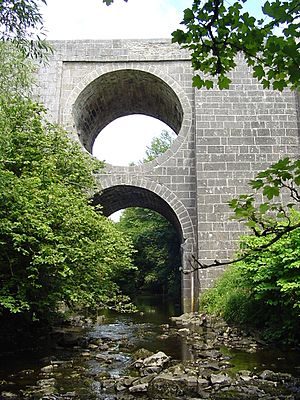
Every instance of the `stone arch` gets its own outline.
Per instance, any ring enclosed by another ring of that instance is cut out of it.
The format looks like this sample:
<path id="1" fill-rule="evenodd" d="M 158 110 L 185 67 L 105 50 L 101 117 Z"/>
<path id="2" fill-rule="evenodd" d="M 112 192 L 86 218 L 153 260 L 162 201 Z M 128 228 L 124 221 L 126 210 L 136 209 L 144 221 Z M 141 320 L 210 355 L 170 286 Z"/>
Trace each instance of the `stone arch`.
<path id="1" fill-rule="evenodd" d="M 118 117 L 138 113 L 145 114 L 160 119 L 176 131 L 178 136 L 168 151 L 158 158 L 160 163 L 173 155 L 181 145 L 191 127 L 192 119 L 192 110 L 188 99 L 182 87 L 170 76 L 155 66 L 137 67 L 132 63 L 123 65 L 107 65 L 97 68 L 83 77 L 73 89 L 66 102 L 61 119 L 63 124 L 69 132 L 74 132 L 74 128 L 81 137 L 80 140 L 89 152 L 97 135 L 102 128 Z M 113 110 L 113 100 L 117 101 L 125 93 L 129 104 Z M 96 114 L 107 107 L 111 108 L 110 113 L 105 110 L 105 119 L 101 122 Z M 99 94 L 100 87 L 104 89 L 101 101 Z M 90 133 L 87 134 L 88 126 L 91 121 L 96 123 L 90 125 Z M 115 97 L 108 92 L 116 90 Z M 159 162 L 155 160 L 148 164 L 154 165 Z M 85 103 L 86 113 L 82 111 Z M 141 94 L 136 95 L 140 88 Z M 119 82 L 126 82 L 123 86 Z M 162 102 L 163 107 L 159 107 Z M 94 94 L 98 91 L 97 96 Z"/>
<path id="2" fill-rule="evenodd" d="M 94 195 L 94 204 L 102 204 L 104 215 L 108 216 L 123 208 L 134 207 L 140 207 L 149 208 L 158 212 L 170 221 L 177 230 L 181 240 L 181 260 L 182 270 L 186 271 L 190 270 L 190 263 L 192 255 L 196 254 L 196 237 L 193 225 L 188 212 L 182 202 L 178 199 L 176 195 L 163 185 L 157 183 L 150 180 L 129 175 L 98 175 L 97 179 L 102 190 Z M 182 274 L 181 287 L 181 296 L 182 308 L 184 312 L 194 310 L 197 293 L 197 288 L 195 282 L 195 274 L 190 273 L 188 274 Z"/>
<path id="3" fill-rule="evenodd" d="M 100 199 L 103 193 L 106 193 L 113 188 L 120 188 L 120 193 L 124 187 L 129 188 L 135 188 L 149 194 L 149 196 L 154 195 L 157 201 L 159 199 L 165 203 L 174 214 L 171 221 L 174 222 L 174 216 L 176 216 L 177 221 L 175 224 L 182 233 L 182 239 L 186 244 L 186 248 L 191 251 L 193 250 L 194 246 L 193 242 L 195 237 L 194 227 L 189 214 L 184 205 L 172 191 L 163 185 L 145 178 L 138 177 L 131 175 L 124 175 L 111 174 L 107 175 L 98 175 L 97 177 L 101 191 L 95 195 L 95 200 L 97 203 L 101 203 Z M 108 216 L 122 208 L 122 201 L 119 201 L 106 206 L 104 214 Z M 143 200 L 147 206 L 152 202 L 142 194 L 141 199 L 136 200 L 140 203 L 135 206 L 138 206 L 143 207 Z M 137 192 L 133 192 L 132 199 L 128 199 L 128 203 L 134 204 L 134 194 Z M 160 212 L 162 211 L 155 206 L 152 208 L 156 211 Z M 128 207 L 134 206 L 135 205 L 125 205 Z"/>

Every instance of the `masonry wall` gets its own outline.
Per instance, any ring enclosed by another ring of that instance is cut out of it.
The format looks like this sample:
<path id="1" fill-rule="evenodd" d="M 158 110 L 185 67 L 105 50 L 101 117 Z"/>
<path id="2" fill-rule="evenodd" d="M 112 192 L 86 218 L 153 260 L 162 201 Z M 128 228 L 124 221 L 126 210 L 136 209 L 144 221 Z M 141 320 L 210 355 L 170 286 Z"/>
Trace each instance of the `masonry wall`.
<path id="1" fill-rule="evenodd" d="M 196 91 L 196 122 L 197 192 L 198 226 L 199 238 L 198 242 L 200 259 L 209 261 L 230 259 L 235 242 L 244 229 L 241 224 L 229 220 L 231 212 L 226 202 L 240 194 L 249 192 L 248 181 L 257 173 L 284 156 L 297 156 L 299 152 L 299 107 L 296 94 L 287 91 L 283 92 L 277 92 L 270 90 L 263 90 L 260 84 L 251 76 L 251 71 L 240 55 L 238 62 L 238 66 L 231 75 L 232 83 L 229 90 Z M 214 278 L 218 273 L 218 268 L 213 268 L 200 274 L 200 290 L 210 286 Z"/>
<path id="2" fill-rule="evenodd" d="M 247 182 L 255 173 L 285 155 L 293 156 L 298 154 L 298 136 L 299 132 L 298 107 L 295 94 L 287 92 L 279 93 L 262 89 L 250 73 L 241 56 L 238 61 L 238 66 L 232 74 L 233 82 L 229 90 L 197 90 L 192 87 L 192 72 L 188 54 L 166 40 L 113 40 L 109 41 L 70 41 L 54 42 L 56 52 L 48 65 L 39 71 L 40 88 L 38 94 L 47 107 L 52 120 L 62 124 L 76 137 L 72 107 L 81 92 L 91 82 L 102 74 L 121 69 L 135 69 L 148 72 L 162 79 L 173 89 L 180 100 L 184 111 L 183 125 L 176 141 L 166 153 L 148 165 L 128 168 L 108 166 L 102 182 L 117 182 L 124 184 L 143 185 L 159 195 L 173 207 L 183 229 L 185 254 L 184 258 L 185 268 L 189 268 L 195 257 L 205 262 L 228 259 L 232 254 L 236 239 L 243 229 L 241 225 L 229 220 L 228 199 L 248 190 Z M 202 290 L 210 286 L 219 269 L 210 268 L 199 272 L 196 279 L 191 275 L 184 277 L 184 298 L 188 299 L 186 309 L 190 308 L 191 296 L 197 297 L 196 284 Z"/>

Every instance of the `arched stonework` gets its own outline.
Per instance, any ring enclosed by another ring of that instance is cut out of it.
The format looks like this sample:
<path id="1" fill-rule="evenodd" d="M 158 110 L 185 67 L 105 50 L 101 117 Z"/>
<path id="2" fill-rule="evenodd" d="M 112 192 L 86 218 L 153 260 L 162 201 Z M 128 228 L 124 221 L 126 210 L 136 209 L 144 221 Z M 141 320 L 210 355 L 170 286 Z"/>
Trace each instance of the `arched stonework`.
<path id="1" fill-rule="evenodd" d="M 126 65 L 126 68 L 116 65 L 110 64 L 100 68 L 96 68 L 83 77 L 77 85 L 73 89 L 66 102 L 64 109 L 60 119 L 68 131 L 72 134 L 75 130 L 78 134 L 78 126 L 75 121 L 80 113 L 80 99 L 84 92 L 87 91 L 87 97 L 93 96 L 93 90 L 98 89 L 102 82 L 105 82 L 105 78 L 109 79 L 113 75 L 121 77 L 122 73 L 128 79 L 136 79 L 137 76 L 148 78 L 148 85 L 143 87 L 144 95 L 143 101 L 148 97 L 146 91 L 150 88 L 152 82 L 160 83 L 160 91 L 155 92 L 157 104 L 161 98 L 157 97 L 162 94 L 163 87 L 168 90 L 169 94 L 164 101 L 165 105 L 170 97 L 172 102 L 167 112 L 171 114 L 173 104 L 175 114 L 180 114 L 180 118 L 173 120 L 169 116 L 165 116 L 158 109 L 151 112 L 147 111 L 147 101 L 144 101 L 143 107 L 139 107 L 134 104 L 142 98 L 133 96 L 131 107 L 122 113 L 119 109 L 116 114 L 111 108 L 111 115 L 106 116 L 104 125 L 99 121 L 90 134 L 89 139 L 85 136 L 81 142 L 85 141 L 84 146 L 90 153 L 94 141 L 98 133 L 111 121 L 121 116 L 136 113 L 141 113 L 156 117 L 166 123 L 177 133 L 177 137 L 170 148 L 163 154 L 156 159 L 146 164 L 139 166 L 141 170 L 148 169 L 157 164 L 161 163 L 173 155 L 181 145 L 185 139 L 187 134 L 191 128 L 192 120 L 192 110 L 189 100 L 181 86 L 171 77 L 155 66 L 149 66 L 137 67 L 133 64 Z M 111 100 L 118 101 L 118 94 L 111 95 Z M 113 90 L 118 81 L 117 80 L 110 89 Z M 78 140 L 77 133 L 73 139 Z M 151 98 L 151 103 L 156 99 Z"/>
<path id="2" fill-rule="evenodd" d="M 123 208 L 134 207 L 138 207 L 149 208 L 158 212 L 170 221 L 176 229 L 181 239 L 182 270 L 186 272 L 191 270 L 191 263 L 196 253 L 196 245 L 194 227 L 187 211 L 183 203 L 166 187 L 155 182 L 146 179 L 133 177 L 128 175 L 98 175 L 97 177 L 101 191 L 95 194 L 94 199 L 94 204 L 102 204 L 104 215 L 108 216 Z M 189 310 L 194 309 L 194 302 L 197 295 L 197 286 L 195 283 L 195 274 L 191 273 L 186 273 L 182 275 L 182 306 L 183 310 Z"/>

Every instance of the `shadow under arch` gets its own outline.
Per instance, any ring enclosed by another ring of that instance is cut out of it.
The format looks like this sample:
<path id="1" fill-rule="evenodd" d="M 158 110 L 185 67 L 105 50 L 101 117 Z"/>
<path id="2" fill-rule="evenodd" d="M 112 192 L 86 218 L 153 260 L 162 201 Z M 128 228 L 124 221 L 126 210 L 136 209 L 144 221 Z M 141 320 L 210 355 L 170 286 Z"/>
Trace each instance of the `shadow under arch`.
<path id="1" fill-rule="evenodd" d="M 144 188 L 127 185 L 118 185 L 103 190 L 103 191 L 95 196 L 93 202 L 95 204 L 101 204 L 103 214 L 108 217 L 117 211 L 131 207 L 138 207 L 147 208 L 157 212 L 167 219 L 176 229 L 180 238 L 181 242 L 184 240 L 181 226 L 176 214 L 166 201 L 156 194 Z"/>
<path id="2" fill-rule="evenodd" d="M 162 79 L 152 73 L 136 69 L 120 69 L 102 74 L 86 85 L 78 95 L 72 106 L 72 111 L 75 127 L 80 141 L 87 151 L 91 152 L 95 139 L 104 127 L 117 118 L 134 114 L 143 114 L 158 119 L 165 123 L 178 135 L 182 127 L 184 116 L 184 111 L 181 102 L 172 87 Z"/>

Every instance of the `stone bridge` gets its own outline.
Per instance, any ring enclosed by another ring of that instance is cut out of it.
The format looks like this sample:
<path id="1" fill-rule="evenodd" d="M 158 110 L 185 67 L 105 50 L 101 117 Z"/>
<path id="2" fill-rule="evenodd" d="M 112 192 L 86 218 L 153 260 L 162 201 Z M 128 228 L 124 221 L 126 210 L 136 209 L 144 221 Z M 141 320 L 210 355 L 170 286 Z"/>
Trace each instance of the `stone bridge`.
<path id="1" fill-rule="evenodd" d="M 191 270 L 195 258 L 208 263 L 216 259 L 223 260 L 230 258 L 237 238 L 244 229 L 237 223 L 229 220 L 230 211 L 226 203 L 230 198 L 248 190 L 247 182 L 257 172 L 285 155 L 294 156 L 298 154 L 299 114 L 298 100 L 295 93 L 264 90 L 252 76 L 242 57 L 237 60 L 237 66 L 232 75 L 232 84 L 229 90 L 198 90 L 192 87 L 192 72 L 189 54 L 166 40 L 120 40 L 100 41 L 53 41 L 55 51 L 48 64 L 40 69 L 38 74 L 40 98 L 45 104 L 53 121 L 63 125 L 75 139 L 80 141 L 85 149 L 90 152 L 95 139 L 103 128 L 118 117 L 134 114 L 142 114 L 162 120 L 177 133 L 177 138 L 167 152 L 148 164 L 130 167 L 106 166 L 105 171 L 97 176 L 99 191 L 95 196 L 94 203 L 101 203 L 106 216 L 126 207 L 139 206 L 155 210 L 170 220 L 177 229 L 182 243 L 182 266 L 185 271 Z M 182 303 L 184 312 L 193 310 L 199 293 L 210 285 L 221 270 L 216 267 L 182 275 Z"/>

